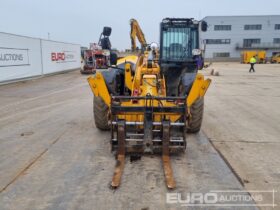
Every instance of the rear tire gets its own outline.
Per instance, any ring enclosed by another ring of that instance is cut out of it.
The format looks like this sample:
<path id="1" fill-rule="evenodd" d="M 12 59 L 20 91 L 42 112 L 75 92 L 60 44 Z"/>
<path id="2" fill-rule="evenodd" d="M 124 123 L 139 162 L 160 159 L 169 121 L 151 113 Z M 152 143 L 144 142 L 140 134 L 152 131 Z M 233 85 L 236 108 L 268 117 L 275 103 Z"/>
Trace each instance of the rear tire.
<path id="1" fill-rule="evenodd" d="M 202 123 L 204 107 L 204 98 L 200 98 L 202 99 L 199 99 L 192 105 L 190 110 L 191 114 L 191 118 L 188 123 L 187 132 L 190 133 L 196 133 L 200 131 Z"/>
<path id="2" fill-rule="evenodd" d="M 109 108 L 105 103 L 102 98 L 98 97 L 94 97 L 93 104 L 93 108 L 95 123 L 96 127 L 100 129 L 101 130 L 108 130 L 110 129 L 108 116 Z"/>

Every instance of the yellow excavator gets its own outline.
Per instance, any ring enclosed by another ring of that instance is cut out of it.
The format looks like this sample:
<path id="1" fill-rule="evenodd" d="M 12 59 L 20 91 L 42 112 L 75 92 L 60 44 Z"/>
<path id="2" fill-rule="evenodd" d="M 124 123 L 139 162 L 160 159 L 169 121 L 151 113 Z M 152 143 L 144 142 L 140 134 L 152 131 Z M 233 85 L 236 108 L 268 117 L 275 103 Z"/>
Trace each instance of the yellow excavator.
<path id="1" fill-rule="evenodd" d="M 207 23 L 185 18 L 164 18 L 160 25 L 160 49 L 155 44 L 146 46 L 145 50 L 140 56 L 130 56 L 120 59 L 112 68 L 107 71 L 98 71 L 95 75 L 88 78 L 89 84 L 94 94 L 94 115 L 96 127 L 102 130 L 111 130 L 111 148 L 116 154 L 117 161 L 111 184 L 111 188 L 116 188 L 120 185 L 121 179 L 125 164 L 125 158 L 128 154 L 132 157 L 140 157 L 145 154 L 161 154 L 167 188 L 171 189 L 175 188 L 176 184 L 173 175 L 170 159 L 170 154 L 184 152 L 187 144 L 186 137 L 187 132 L 194 133 L 198 132 L 201 126 L 203 114 L 204 100 L 204 96 L 211 82 L 211 79 L 204 79 L 204 76 L 198 72 L 198 65 L 195 58 L 203 55 L 199 49 L 199 33 L 207 30 Z M 134 43 L 131 48 L 135 48 Z"/>
<path id="2" fill-rule="evenodd" d="M 146 41 L 145 36 L 137 20 L 133 19 L 130 19 L 130 23 L 131 29 L 130 33 L 131 43 L 131 49 L 132 51 L 136 51 L 137 50 L 136 43 L 136 38 L 137 38 L 141 45 L 141 49 L 143 49 L 147 46 L 147 42 Z"/>

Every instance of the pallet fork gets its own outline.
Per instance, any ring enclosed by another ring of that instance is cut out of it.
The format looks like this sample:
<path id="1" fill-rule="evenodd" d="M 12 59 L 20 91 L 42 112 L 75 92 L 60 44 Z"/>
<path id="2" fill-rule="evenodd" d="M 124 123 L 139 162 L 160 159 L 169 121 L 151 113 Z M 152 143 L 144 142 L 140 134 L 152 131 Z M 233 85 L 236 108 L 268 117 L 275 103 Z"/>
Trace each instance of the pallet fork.
<path id="1" fill-rule="evenodd" d="M 119 105 L 122 103 L 114 103 L 114 101 L 131 100 L 136 100 L 136 97 L 112 97 L 111 113 L 112 127 L 111 129 L 112 133 L 112 149 L 116 151 L 117 161 L 111 185 L 112 188 L 117 188 L 120 184 L 121 176 L 123 172 L 125 163 L 125 157 L 126 153 L 133 155 L 133 154 L 154 153 L 160 153 L 162 157 L 163 167 L 165 176 L 166 184 L 169 189 L 175 188 L 176 184 L 173 175 L 170 158 L 171 151 L 185 150 L 186 146 L 185 134 L 186 122 L 186 107 L 185 103 L 182 103 L 177 106 L 169 107 L 168 106 L 158 107 L 153 106 L 154 101 L 158 101 L 162 104 L 166 101 L 177 101 L 179 100 L 186 101 L 186 97 L 158 97 L 149 96 L 145 97 L 137 97 L 137 100 L 144 100 L 146 105 L 145 107 L 137 106 L 132 106 L 126 107 Z M 138 115 L 143 116 L 144 120 L 142 121 L 127 121 L 123 119 L 119 119 L 118 116 L 123 116 L 124 119 L 126 114 L 130 116 L 134 113 Z M 171 122 L 170 119 L 167 119 L 169 115 L 178 115 L 180 116 L 177 122 Z M 154 119 L 158 119 L 159 117 L 163 120 L 159 121 L 154 121 Z M 142 139 L 135 137 L 139 135 Z"/>

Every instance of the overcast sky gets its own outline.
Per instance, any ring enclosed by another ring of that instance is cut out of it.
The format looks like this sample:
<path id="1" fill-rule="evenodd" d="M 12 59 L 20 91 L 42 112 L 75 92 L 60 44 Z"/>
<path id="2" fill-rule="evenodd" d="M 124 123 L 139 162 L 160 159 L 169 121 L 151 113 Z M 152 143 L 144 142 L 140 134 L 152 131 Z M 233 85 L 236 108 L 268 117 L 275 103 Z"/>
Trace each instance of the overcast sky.
<path id="1" fill-rule="evenodd" d="M 280 0 L 269 0 L 265 1 L 261 0 L 183 0 L 141 0 L 137 1 L 133 0 L 37 0 L 0 0 L 0 31 L 4 32 L 48 39 L 48 32 L 52 40 L 76 43 L 86 46 L 91 42 L 97 42 L 104 25 L 112 27 L 112 31 L 111 40 L 113 47 L 120 49 L 130 48 L 129 30 L 130 31 L 129 21 L 131 17 L 137 19 L 145 35 L 148 42 L 154 41 L 158 42 L 159 34 L 159 23 L 165 17 L 193 17 L 199 20 L 206 16 L 215 15 L 280 15 Z"/>

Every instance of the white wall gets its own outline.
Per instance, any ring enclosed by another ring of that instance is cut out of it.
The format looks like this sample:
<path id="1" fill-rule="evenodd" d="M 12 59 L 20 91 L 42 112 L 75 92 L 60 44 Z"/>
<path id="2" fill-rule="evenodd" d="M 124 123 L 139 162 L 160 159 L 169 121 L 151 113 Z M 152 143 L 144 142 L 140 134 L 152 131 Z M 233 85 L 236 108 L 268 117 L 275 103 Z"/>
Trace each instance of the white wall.
<path id="1" fill-rule="evenodd" d="M 80 68 L 81 63 L 80 56 L 81 56 L 80 45 L 74 44 L 51 41 L 28 37 L 5 33 L 0 33 L 0 82 L 22 79 L 29 77 L 69 70 Z"/>
<path id="2" fill-rule="evenodd" d="M 42 40 L 42 50 L 43 66 L 43 70 L 44 74 L 46 74 L 73 69 L 80 68 L 81 64 L 81 60 L 80 58 L 81 54 L 80 45 L 57 42 L 55 42 L 46 40 Z"/>
<path id="3" fill-rule="evenodd" d="M 40 39 L 37 39 L 20 36 L 13 35 L 4 33 L 0 33 L 0 82 L 3 81 L 18 79 L 28 77 L 41 75 L 42 73 L 41 56 Z"/>

